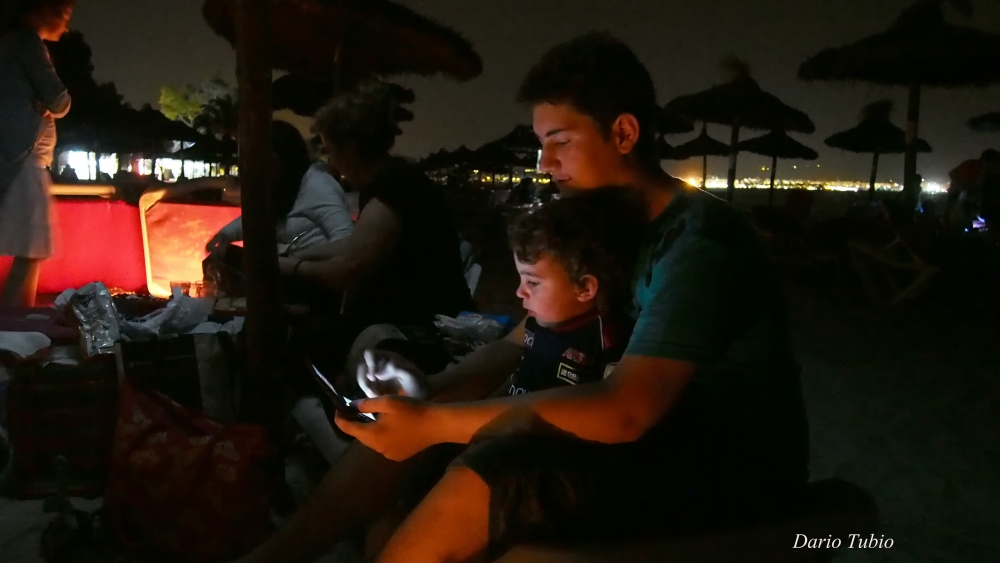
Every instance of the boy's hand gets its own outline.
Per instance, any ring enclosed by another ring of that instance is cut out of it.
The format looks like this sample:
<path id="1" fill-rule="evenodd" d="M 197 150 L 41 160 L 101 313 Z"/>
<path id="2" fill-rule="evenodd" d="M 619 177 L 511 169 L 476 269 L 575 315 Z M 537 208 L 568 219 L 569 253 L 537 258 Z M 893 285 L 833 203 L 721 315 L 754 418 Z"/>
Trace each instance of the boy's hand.
<path id="1" fill-rule="evenodd" d="M 398 395 L 421 399 L 426 399 L 429 394 L 430 387 L 426 377 L 419 368 L 401 355 L 383 350 L 371 349 L 364 352 L 363 358 L 356 367 L 357 381 L 359 386 L 369 398 L 386 395 Z"/>
<path id="2" fill-rule="evenodd" d="M 434 405 L 406 397 L 394 396 L 384 396 L 371 399 L 356 401 L 358 411 L 378 414 L 378 421 L 369 423 L 351 421 L 337 413 L 335 419 L 337 426 L 344 432 L 354 437 L 366 446 L 393 461 L 405 460 L 429 447 L 442 441 L 439 436 L 441 428 L 433 422 Z"/>

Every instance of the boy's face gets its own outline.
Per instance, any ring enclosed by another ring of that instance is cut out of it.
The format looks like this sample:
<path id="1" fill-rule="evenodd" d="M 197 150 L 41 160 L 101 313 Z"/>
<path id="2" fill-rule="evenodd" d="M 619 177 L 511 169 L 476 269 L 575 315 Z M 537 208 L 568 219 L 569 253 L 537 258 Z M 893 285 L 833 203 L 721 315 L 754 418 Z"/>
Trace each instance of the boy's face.
<path id="1" fill-rule="evenodd" d="M 597 280 L 592 276 L 585 276 L 580 285 L 574 283 L 560 263 L 543 253 L 534 264 L 523 263 L 515 257 L 515 262 L 520 278 L 520 283 L 517 293 L 529 315 L 534 317 L 541 326 L 550 326 L 558 324 L 588 312 L 596 307 Z"/>
<path id="2" fill-rule="evenodd" d="M 638 140 L 638 127 L 633 131 L 628 128 L 635 125 L 633 116 L 623 116 L 626 122 L 622 128 L 622 117 L 614 124 L 610 135 L 605 135 L 594 120 L 567 104 L 556 104 L 542 103 L 535 106 L 533 112 L 533 128 L 542 143 L 541 172 L 548 173 L 561 189 L 590 189 L 611 185 L 625 185 L 633 173 L 634 161 L 627 156 Z"/>

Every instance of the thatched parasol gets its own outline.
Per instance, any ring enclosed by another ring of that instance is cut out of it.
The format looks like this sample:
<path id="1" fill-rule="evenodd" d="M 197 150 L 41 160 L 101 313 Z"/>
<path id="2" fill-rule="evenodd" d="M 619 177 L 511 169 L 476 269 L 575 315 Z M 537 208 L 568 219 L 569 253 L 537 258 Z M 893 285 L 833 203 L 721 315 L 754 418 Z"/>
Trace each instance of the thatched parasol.
<path id="1" fill-rule="evenodd" d="M 892 100 L 882 100 L 863 107 L 860 124 L 846 131 L 835 134 L 824 141 L 827 146 L 858 153 L 872 153 L 873 159 L 869 189 L 869 201 L 874 200 L 879 158 L 881 154 L 897 154 L 905 151 L 905 132 L 889 121 L 893 105 Z M 931 147 L 925 140 L 917 139 L 917 148 L 918 152 L 931 152 Z"/>
<path id="2" fill-rule="evenodd" d="M 541 144 L 531 125 L 516 125 L 510 132 L 503 136 L 482 146 L 479 150 L 499 148 L 520 153 L 536 152 L 541 149 Z"/>
<path id="3" fill-rule="evenodd" d="M 236 141 L 229 139 L 219 140 L 213 137 L 205 135 L 200 140 L 195 142 L 193 146 L 181 150 L 174 154 L 173 158 L 184 160 L 189 160 L 211 162 L 218 162 L 228 164 L 234 161 L 238 153 Z"/>
<path id="4" fill-rule="evenodd" d="M 333 80 L 321 80 L 294 74 L 287 74 L 276 79 L 272 86 L 272 103 L 275 110 L 287 109 L 300 116 L 311 117 L 334 95 Z"/>
<path id="5" fill-rule="evenodd" d="M 288 109 L 298 115 L 305 117 L 313 117 L 316 113 L 334 94 L 334 86 L 332 80 L 320 80 L 299 75 L 287 74 L 275 80 L 272 86 L 272 104 L 274 110 Z M 415 102 L 415 94 L 413 90 L 391 82 L 387 82 L 399 104 L 409 104 Z M 401 106 L 397 108 L 396 122 L 413 121 L 414 116 L 411 111 Z"/>
<path id="6" fill-rule="evenodd" d="M 732 77 L 729 81 L 699 93 L 678 97 L 666 104 L 666 110 L 695 120 L 731 126 L 730 159 L 727 190 L 727 200 L 732 201 L 734 193 L 740 128 L 794 131 L 808 133 L 815 131 L 815 125 L 806 114 L 785 104 L 777 97 L 762 90 L 756 81 L 751 79 L 748 64 L 730 57 L 723 61 L 723 67 Z"/>
<path id="7" fill-rule="evenodd" d="M 1000 35 L 983 32 L 970 28 L 951 25 L 945 21 L 943 4 L 951 4 L 967 15 L 971 14 L 971 3 L 967 0 L 918 0 L 899 16 L 896 22 L 886 31 L 866 38 L 844 47 L 824 50 L 800 65 L 799 78 L 806 80 L 848 80 L 907 86 L 909 91 L 904 168 L 905 194 L 911 209 L 915 207 L 920 188 L 916 175 L 916 161 L 921 89 L 922 85 L 952 87 L 972 85 L 979 86 L 1000 81 Z"/>
<path id="8" fill-rule="evenodd" d="M 476 163 L 477 158 L 476 151 L 472 151 L 463 145 L 453 151 L 449 151 L 443 148 L 436 152 L 430 154 L 419 162 L 420 167 L 426 171 L 436 171 L 458 167 L 472 168 Z"/>
<path id="9" fill-rule="evenodd" d="M 137 110 L 124 106 L 102 114 L 84 114 L 70 117 L 58 123 L 60 136 L 59 145 L 64 148 L 75 147 L 102 154 L 115 153 L 142 153 L 151 158 L 169 155 L 167 144 L 171 141 L 193 142 L 201 139 L 202 135 L 195 130 L 180 122 L 170 120 L 157 110 L 145 105 L 142 109 Z"/>
<path id="10" fill-rule="evenodd" d="M 699 136 L 692 140 L 675 147 L 671 152 L 669 158 L 672 160 L 683 160 L 695 157 L 701 157 L 703 161 L 703 177 L 702 188 L 706 188 L 707 174 L 707 156 L 728 156 L 731 151 L 729 146 L 710 137 L 707 133 L 707 124 L 703 124 L 702 130 Z"/>
<path id="11" fill-rule="evenodd" d="M 335 80 L 341 88 L 369 75 L 413 74 L 428 75 L 443 73 L 459 80 L 470 80 L 482 72 L 481 60 L 468 41 L 452 30 L 434 22 L 401 5 L 385 0 L 270 0 L 270 23 L 273 39 L 273 67 L 298 75 L 324 80 Z M 237 0 L 205 0 L 202 13 L 213 30 L 235 45 Z"/>
<path id="12" fill-rule="evenodd" d="M 450 154 L 446 149 L 443 148 L 430 154 L 419 161 L 419 166 L 426 171 L 433 171 L 442 169 L 449 166 L 448 161 Z"/>
<path id="13" fill-rule="evenodd" d="M 658 108 L 656 119 L 656 132 L 660 135 L 688 133 L 694 131 L 694 123 L 692 120 L 662 108 Z"/>
<path id="14" fill-rule="evenodd" d="M 778 158 L 785 159 L 816 160 L 819 156 L 816 151 L 800 143 L 789 136 L 784 131 L 774 130 L 762 136 L 744 141 L 739 144 L 739 150 L 772 157 L 770 184 L 768 196 L 768 205 L 772 206 L 773 202 L 777 163 Z"/>
<path id="15" fill-rule="evenodd" d="M 658 158 L 662 160 L 670 159 L 672 153 L 674 149 L 663 137 L 664 136 L 659 136 L 656 141 L 655 148 Z"/>
<path id="16" fill-rule="evenodd" d="M 1000 112 L 992 112 L 970 119 L 968 123 L 969 127 L 976 131 L 983 132 L 1000 132 Z"/>

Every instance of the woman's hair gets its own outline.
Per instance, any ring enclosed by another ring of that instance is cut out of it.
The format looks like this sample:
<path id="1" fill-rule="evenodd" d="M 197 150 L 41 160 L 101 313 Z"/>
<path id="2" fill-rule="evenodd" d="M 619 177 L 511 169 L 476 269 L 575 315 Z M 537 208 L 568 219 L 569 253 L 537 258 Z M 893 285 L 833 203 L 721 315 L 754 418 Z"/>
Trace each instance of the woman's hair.
<path id="1" fill-rule="evenodd" d="M 335 145 L 344 146 L 353 142 L 361 157 L 370 158 L 387 155 L 395 143 L 395 139 L 401 132 L 398 122 L 412 120 L 413 114 L 401 105 L 414 102 L 413 92 L 398 85 L 376 81 L 364 84 L 354 91 L 335 96 L 316 113 L 313 131 L 324 136 Z"/>
<path id="2" fill-rule="evenodd" d="M 597 305 L 604 311 L 617 310 L 630 302 L 632 272 L 645 224 L 643 206 L 635 191 L 626 188 L 608 187 L 583 192 L 548 203 L 537 209 L 518 216 L 510 225 L 508 231 L 509 243 L 518 261 L 532 265 L 544 254 L 563 266 L 573 283 L 580 284 L 585 275 L 594 276 L 598 281 Z"/>
<path id="3" fill-rule="evenodd" d="M 62 17 L 66 9 L 75 6 L 75 0 L 0 0 L 0 33 L 4 33 L 20 27 L 23 19 L 28 16 L 42 22 L 47 22 Z"/>
<path id="4" fill-rule="evenodd" d="M 294 126 L 286 122 L 277 120 L 272 123 L 271 136 L 271 148 L 278 161 L 277 180 L 273 187 L 275 214 L 277 218 L 283 218 L 291 211 L 299 192 L 303 177 L 311 166 L 312 162 L 306 143 L 301 134 Z"/>

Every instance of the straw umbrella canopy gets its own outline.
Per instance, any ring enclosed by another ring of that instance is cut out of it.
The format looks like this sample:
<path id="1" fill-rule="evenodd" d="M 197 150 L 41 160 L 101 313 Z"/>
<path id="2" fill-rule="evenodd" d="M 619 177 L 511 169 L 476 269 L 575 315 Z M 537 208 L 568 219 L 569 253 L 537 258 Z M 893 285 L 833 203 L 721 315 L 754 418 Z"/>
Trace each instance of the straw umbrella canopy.
<path id="1" fill-rule="evenodd" d="M 968 123 L 969 127 L 976 131 L 983 132 L 1000 132 L 1000 112 L 992 112 L 970 119 Z"/>
<path id="2" fill-rule="evenodd" d="M 972 10 L 970 0 L 918 0 L 903 12 L 888 30 L 843 47 L 824 50 L 804 62 L 799 68 L 799 78 L 806 80 L 847 80 L 906 86 L 909 90 L 904 168 L 905 195 L 911 208 L 915 207 L 920 188 L 916 176 L 920 98 L 923 85 L 944 87 L 979 86 L 1000 81 L 1000 35 L 949 24 L 945 20 L 943 4 L 951 4 L 969 16 Z"/>
<path id="3" fill-rule="evenodd" d="M 295 74 L 287 74 L 275 80 L 272 87 L 272 101 L 274 110 L 288 109 L 297 115 L 311 117 L 334 95 L 333 80 L 323 80 Z"/>
<path id="4" fill-rule="evenodd" d="M 678 97 L 666 104 L 665 110 L 699 121 L 730 126 L 732 130 L 729 155 L 730 161 L 728 174 L 727 199 L 732 202 L 734 193 L 740 128 L 744 127 L 759 130 L 782 130 L 809 133 L 815 131 L 815 125 L 805 113 L 786 104 L 775 96 L 761 89 L 758 83 L 750 77 L 749 67 L 745 62 L 730 58 L 723 61 L 723 68 L 732 76 L 729 81 L 699 93 Z"/>
<path id="5" fill-rule="evenodd" d="M 501 169 L 508 170 L 514 167 L 534 168 L 537 164 L 538 152 L 541 148 L 541 143 L 530 125 L 516 125 L 510 132 L 493 141 L 488 142 L 466 156 L 466 164 L 480 170 L 496 171 Z"/>
<path id="6" fill-rule="evenodd" d="M 905 132 L 890 121 L 893 104 L 890 100 L 882 100 L 868 105 L 862 110 L 860 123 L 854 127 L 831 136 L 824 141 L 828 146 L 857 153 L 871 153 L 873 157 L 869 189 L 869 201 L 874 200 L 875 190 L 880 154 L 896 154 L 905 152 Z M 925 141 L 918 138 L 917 147 L 918 152 L 931 152 L 931 146 Z"/>
<path id="7" fill-rule="evenodd" d="M 688 133 L 694 131 L 694 122 L 690 119 L 659 107 L 656 116 L 656 132 L 661 135 Z"/>
<path id="8" fill-rule="evenodd" d="M 331 80 L 342 88 L 365 76 L 408 73 L 427 76 L 441 73 L 459 80 L 470 80 L 482 72 L 482 62 L 470 43 L 456 32 L 398 4 L 385 0 L 269 0 L 271 10 L 269 22 L 273 39 L 273 68 L 287 71 L 291 74 L 323 80 Z M 205 0 L 203 14 L 211 29 L 235 45 L 237 0 Z"/>
<path id="9" fill-rule="evenodd" d="M 287 109 L 298 115 L 305 117 L 313 117 L 317 112 L 334 94 L 334 85 L 332 80 L 325 80 L 307 77 L 301 75 L 287 74 L 275 80 L 272 87 L 272 103 L 275 110 Z M 399 104 L 408 104 L 415 102 L 415 94 L 413 90 L 393 83 L 387 82 Z M 398 107 L 397 121 L 412 121 L 414 116 L 408 109 Z"/>
<path id="10" fill-rule="evenodd" d="M 703 177 L 702 188 L 706 188 L 707 174 L 707 160 L 708 156 L 728 156 L 731 151 L 730 146 L 715 139 L 709 136 L 707 132 L 707 124 L 703 124 L 702 130 L 699 136 L 692 140 L 675 147 L 671 152 L 669 156 L 670 160 L 683 160 L 695 157 L 701 157 L 703 161 Z"/>
<path id="11" fill-rule="evenodd" d="M 229 174 L 231 166 L 235 161 L 238 153 L 236 141 L 231 139 L 220 140 L 206 134 L 192 146 L 181 150 L 173 155 L 175 159 L 219 163 L 223 165 L 226 174 Z"/>
<path id="12" fill-rule="evenodd" d="M 520 124 L 514 127 L 510 132 L 503 136 L 482 146 L 479 150 L 486 149 L 499 148 L 520 153 L 535 152 L 541 149 L 541 144 L 531 125 Z"/>
<path id="13" fill-rule="evenodd" d="M 424 171 L 430 171 L 439 170 L 448 166 L 448 161 L 450 154 L 450 152 L 443 148 L 432 153 L 420 160 L 419 165 Z"/>
<path id="14" fill-rule="evenodd" d="M 768 198 L 768 205 L 772 206 L 773 202 L 777 163 L 778 159 L 817 160 L 818 153 L 789 136 L 784 131 L 774 130 L 762 136 L 744 141 L 739 144 L 739 150 L 772 157 L 770 184 Z"/>
<path id="15" fill-rule="evenodd" d="M 656 139 L 655 148 L 658 158 L 662 160 L 670 159 L 673 151 L 674 147 L 669 144 L 661 135 Z"/>

